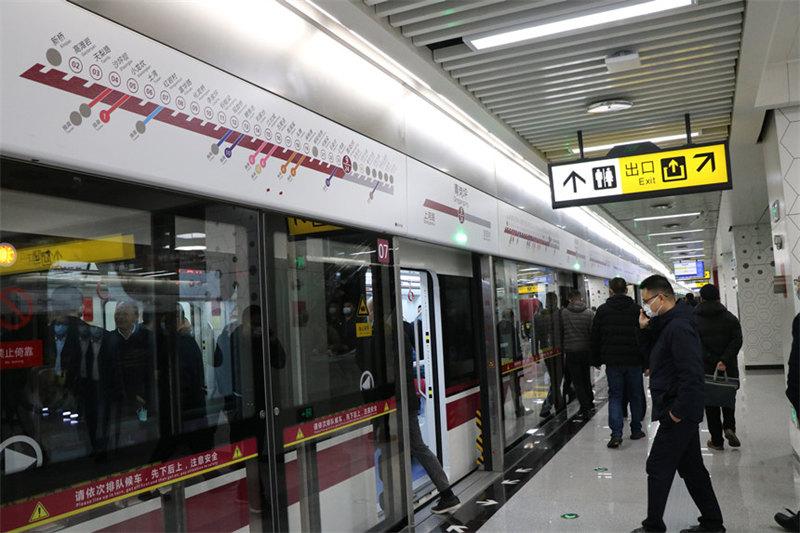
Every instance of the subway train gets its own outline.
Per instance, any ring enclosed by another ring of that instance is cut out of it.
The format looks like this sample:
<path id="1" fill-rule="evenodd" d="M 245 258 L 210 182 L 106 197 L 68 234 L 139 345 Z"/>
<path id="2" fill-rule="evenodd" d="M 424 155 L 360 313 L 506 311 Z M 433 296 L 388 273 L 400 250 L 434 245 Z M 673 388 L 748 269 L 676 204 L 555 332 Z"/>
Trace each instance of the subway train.
<path id="1" fill-rule="evenodd" d="M 619 275 L 635 283 L 654 267 L 622 242 L 611 244 L 594 231 L 603 223 L 584 214 L 555 215 L 547 208 L 533 214 L 457 178 L 362 125 L 369 117 L 338 122 L 297 96 L 300 104 L 226 66 L 195 57 L 74 4 L 54 1 L 44 10 L 34 2 L 2 5 L 2 136 L 0 140 L 0 377 L 2 384 L 0 523 L 1 531 L 238 531 L 242 530 L 339 531 L 386 530 L 404 527 L 436 494 L 429 476 L 408 450 L 409 424 L 417 423 L 452 484 L 502 468 L 504 455 L 567 400 L 550 379 L 561 370 L 557 312 L 571 289 L 580 290 L 592 307 L 605 301 L 607 280 Z M 548 189 L 523 162 L 474 139 L 460 149 L 480 153 L 494 176 L 526 176 L 531 186 L 519 192 L 548 206 Z M 397 82 L 384 88 L 407 108 L 444 121 L 422 98 L 411 99 Z M 374 112 L 358 92 L 340 105 Z M 335 46 L 319 31 L 307 37 L 306 46 Z M 320 64 L 302 64 L 290 76 L 309 76 Z M 309 31 L 310 22 L 295 16 L 295 32 Z M 412 393 L 421 400 L 416 418 L 409 415 Z M 469 132 L 453 131 L 455 140 L 470 139 Z M 406 131 L 409 146 L 418 134 Z"/>

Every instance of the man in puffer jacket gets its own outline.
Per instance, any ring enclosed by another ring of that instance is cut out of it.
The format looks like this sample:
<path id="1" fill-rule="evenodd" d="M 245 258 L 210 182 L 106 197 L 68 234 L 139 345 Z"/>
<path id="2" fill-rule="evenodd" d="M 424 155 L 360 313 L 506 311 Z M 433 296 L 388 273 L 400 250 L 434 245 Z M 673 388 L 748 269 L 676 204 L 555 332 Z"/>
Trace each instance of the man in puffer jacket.
<path id="1" fill-rule="evenodd" d="M 563 347 L 565 354 L 566 362 L 580 406 L 580 417 L 589 418 L 594 407 L 592 386 L 590 376 L 590 337 L 593 314 L 587 307 L 579 291 L 574 289 L 569 292 L 569 305 L 560 311 L 563 337 Z"/>
<path id="2" fill-rule="evenodd" d="M 720 303 L 720 294 L 718 288 L 710 283 L 700 289 L 700 304 L 694 309 L 696 322 L 703 349 L 705 375 L 712 375 L 717 370 L 719 377 L 725 373 L 729 377 L 739 378 L 737 357 L 743 343 L 741 326 L 737 318 Z M 707 443 L 709 448 L 720 451 L 724 449 L 723 432 L 731 447 L 740 447 L 740 442 L 736 434 L 734 408 L 706 406 L 705 411 L 707 423 L 711 438 Z M 722 414 L 722 423 L 720 419 L 720 410 Z"/>
<path id="3" fill-rule="evenodd" d="M 609 390 L 609 427 L 611 431 L 611 439 L 608 444 L 608 448 L 617 448 L 621 445 L 624 426 L 623 413 L 623 396 L 630 400 L 631 419 L 630 424 L 632 440 L 643 438 L 645 434 L 642 430 L 642 421 L 646 408 L 642 374 L 646 371 L 647 363 L 645 354 L 637 342 L 637 333 L 640 308 L 627 294 L 627 283 L 622 277 L 616 277 L 609 282 L 610 297 L 599 308 L 592 324 L 591 343 L 593 363 L 598 368 L 605 363 Z"/>

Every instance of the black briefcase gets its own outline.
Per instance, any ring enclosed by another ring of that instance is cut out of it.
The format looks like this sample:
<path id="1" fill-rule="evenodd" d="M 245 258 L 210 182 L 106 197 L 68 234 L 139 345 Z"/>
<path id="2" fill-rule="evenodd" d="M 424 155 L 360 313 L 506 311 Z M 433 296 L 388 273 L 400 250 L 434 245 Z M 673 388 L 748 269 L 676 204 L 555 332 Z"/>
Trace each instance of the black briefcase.
<path id="1" fill-rule="evenodd" d="M 736 390 L 740 387 L 738 378 L 728 377 L 725 371 L 721 377 L 716 370 L 713 375 L 705 375 L 705 405 L 723 407 L 733 409 L 735 405 Z"/>

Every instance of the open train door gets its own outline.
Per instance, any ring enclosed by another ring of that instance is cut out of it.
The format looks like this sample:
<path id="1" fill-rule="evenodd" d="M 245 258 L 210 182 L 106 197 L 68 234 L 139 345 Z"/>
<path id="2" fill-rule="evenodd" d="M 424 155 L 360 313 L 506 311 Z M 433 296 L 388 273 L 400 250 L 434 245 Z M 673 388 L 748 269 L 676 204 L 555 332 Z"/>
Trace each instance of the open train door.
<path id="1" fill-rule="evenodd" d="M 435 274 L 428 271 L 421 270 L 401 269 L 401 295 L 403 303 L 403 319 L 405 334 L 405 341 L 410 343 L 412 347 L 414 388 L 419 401 L 417 416 L 422 437 L 425 443 L 439 460 L 445 471 L 449 471 L 447 457 L 444 452 L 447 448 L 444 441 L 447 437 L 443 429 L 443 404 L 444 378 L 440 352 L 437 348 L 436 317 L 439 312 L 435 297 L 438 292 L 438 282 Z M 430 478 L 420 463 L 412 457 L 412 483 L 415 502 L 419 502 L 435 488 Z"/>

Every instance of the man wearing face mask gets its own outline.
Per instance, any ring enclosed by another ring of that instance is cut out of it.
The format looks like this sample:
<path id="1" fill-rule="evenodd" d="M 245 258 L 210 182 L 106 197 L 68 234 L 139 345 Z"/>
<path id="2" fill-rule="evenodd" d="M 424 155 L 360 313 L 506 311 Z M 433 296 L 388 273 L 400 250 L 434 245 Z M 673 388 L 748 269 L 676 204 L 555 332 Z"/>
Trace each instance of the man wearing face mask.
<path id="1" fill-rule="evenodd" d="M 640 286 L 644 306 L 639 317 L 640 339 L 649 354 L 650 386 L 652 401 L 652 420 L 660 422 L 646 465 L 648 477 L 648 506 L 646 518 L 635 532 L 666 532 L 663 516 L 675 471 L 682 477 L 695 504 L 700 511 L 699 524 L 680 532 L 724 532 L 723 517 L 700 451 L 699 427 L 704 411 L 704 377 L 702 348 L 695 324 L 693 309 L 684 302 L 676 302 L 673 290 L 668 280 L 661 275 L 653 275 L 644 280 Z"/>
<path id="2" fill-rule="evenodd" d="M 48 341 L 44 359 L 45 372 L 41 374 L 40 397 L 42 407 L 47 408 L 50 413 L 62 413 L 76 408 L 74 394 L 76 390 L 78 373 L 82 352 L 88 345 L 88 341 L 82 342 L 81 329 L 88 326 L 81 318 L 83 311 L 83 298 L 79 289 L 70 285 L 54 288 L 51 299 L 51 311 L 53 318 L 48 333 Z"/>

